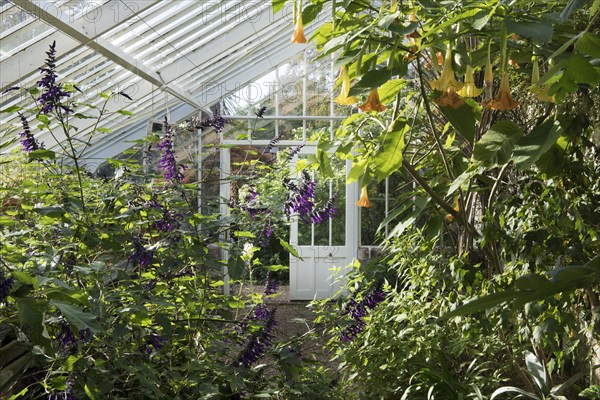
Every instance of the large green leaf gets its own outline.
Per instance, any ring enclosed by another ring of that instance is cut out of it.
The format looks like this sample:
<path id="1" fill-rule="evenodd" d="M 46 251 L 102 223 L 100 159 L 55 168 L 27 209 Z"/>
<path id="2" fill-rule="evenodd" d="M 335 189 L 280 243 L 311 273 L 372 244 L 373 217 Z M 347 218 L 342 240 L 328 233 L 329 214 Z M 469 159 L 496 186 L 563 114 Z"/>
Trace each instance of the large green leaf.
<path id="1" fill-rule="evenodd" d="M 526 169 L 534 163 L 553 146 L 561 135 L 563 131 L 558 121 L 549 121 L 537 126 L 526 136 L 521 137 L 516 143 L 512 159 L 517 167 L 521 169 Z"/>
<path id="2" fill-rule="evenodd" d="M 378 88 L 378 92 L 380 100 L 382 104 L 387 104 L 393 101 L 395 97 L 406 85 L 406 81 L 402 79 L 394 79 L 386 82 Z"/>
<path id="3" fill-rule="evenodd" d="M 473 160 L 487 167 L 491 167 L 504 164 L 509 161 L 513 151 L 514 146 L 518 139 L 522 136 L 522 132 L 518 126 L 513 122 L 508 120 L 502 120 L 490 128 L 475 145 L 473 152 Z"/>
<path id="4" fill-rule="evenodd" d="M 594 66 L 592 66 L 589 60 L 585 57 L 581 55 L 576 54 L 570 58 L 564 73 L 564 77 L 576 82 L 593 84 L 597 82 L 600 78 L 600 74 Z"/>
<path id="5" fill-rule="evenodd" d="M 90 313 L 82 311 L 80 308 L 74 305 L 54 300 L 52 300 L 49 304 L 56 306 L 71 325 L 75 326 L 78 331 L 87 329 L 88 328 L 94 332 L 98 332 L 101 331 L 101 327 L 96 316 Z"/>
<path id="6" fill-rule="evenodd" d="M 275 14 L 281 10 L 282 10 L 285 5 L 285 2 L 286 4 L 287 0 L 272 0 L 272 5 L 273 13 Z"/>
<path id="7" fill-rule="evenodd" d="M 596 58 L 600 58 L 600 36 L 597 34 L 586 32 L 576 41 L 575 46 L 576 49 L 581 52 L 589 55 Z"/>
<path id="8" fill-rule="evenodd" d="M 44 321 L 45 303 L 31 298 L 17 298 L 16 301 L 19 318 L 22 324 L 26 326 L 29 333 L 32 343 L 41 347 L 49 349 L 51 345 Z"/>
<path id="9" fill-rule="evenodd" d="M 524 37 L 534 39 L 541 43 L 546 43 L 551 39 L 553 32 L 553 26 L 549 22 L 541 21 L 510 21 L 506 21 L 506 27 L 509 32 L 512 32 Z"/>
<path id="10" fill-rule="evenodd" d="M 375 157 L 375 174 L 379 180 L 383 180 L 399 169 L 402 165 L 403 153 L 405 146 L 404 136 L 410 127 L 406 120 L 397 120 L 393 122 L 391 131 L 386 131 L 383 138 L 380 148 Z"/>
<path id="11" fill-rule="evenodd" d="M 369 71 L 363 75 L 360 81 L 351 88 L 349 95 L 351 96 L 363 93 L 371 89 L 376 88 L 382 85 L 390 79 L 390 70 L 386 69 L 377 69 Z"/>
<path id="12" fill-rule="evenodd" d="M 476 133 L 476 126 L 477 122 L 474 108 L 466 103 L 455 109 L 448 107 L 440 107 L 441 111 L 450 123 L 460 134 L 463 137 L 472 144 Z"/>

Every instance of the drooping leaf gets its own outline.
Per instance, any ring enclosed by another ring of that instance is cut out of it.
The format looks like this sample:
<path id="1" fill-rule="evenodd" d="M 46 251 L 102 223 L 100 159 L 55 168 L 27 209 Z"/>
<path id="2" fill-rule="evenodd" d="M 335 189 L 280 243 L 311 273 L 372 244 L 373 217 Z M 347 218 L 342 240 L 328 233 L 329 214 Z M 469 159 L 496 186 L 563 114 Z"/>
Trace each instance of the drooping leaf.
<path id="1" fill-rule="evenodd" d="M 30 339 L 35 345 L 39 345 L 43 348 L 50 348 L 50 342 L 44 321 L 45 304 L 41 301 L 36 300 L 32 298 L 17 298 L 16 301 L 19 317 L 21 321 L 28 329 Z"/>
<path id="2" fill-rule="evenodd" d="M 594 33 L 586 32 L 575 42 L 575 48 L 579 51 L 586 54 L 596 58 L 600 58 L 600 36 Z"/>
<path id="3" fill-rule="evenodd" d="M 383 141 L 380 145 L 380 149 L 375 156 L 375 174 L 379 180 L 383 180 L 399 169 L 402 165 L 403 153 L 405 146 L 404 136 L 410 127 L 404 119 L 393 121 L 392 130 L 384 133 Z"/>
<path id="4" fill-rule="evenodd" d="M 82 311 L 80 308 L 74 305 L 63 302 L 52 300 L 50 304 L 57 307 L 70 324 L 74 326 L 79 331 L 84 330 L 88 328 L 94 332 L 101 332 L 101 326 L 97 319 L 97 316 L 87 312 Z"/>
<path id="5" fill-rule="evenodd" d="M 288 0 L 272 0 L 272 5 L 273 13 L 275 14 L 281 10 L 282 10 L 285 5 L 287 1 Z"/>
<path id="6" fill-rule="evenodd" d="M 563 21 L 567 20 L 571 15 L 572 13 L 576 11 L 584 5 L 588 0 L 571 0 L 568 5 L 564 8 L 560 15 L 560 19 Z"/>
<path id="7" fill-rule="evenodd" d="M 378 88 L 378 92 L 380 100 L 382 104 L 387 104 L 393 101 L 396 96 L 406 85 L 406 81 L 402 79 L 394 79 L 386 82 Z"/>
<path id="8" fill-rule="evenodd" d="M 386 69 L 377 69 L 366 72 L 362 77 L 361 80 L 352 87 L 349 93 L 350 96 L 358 95 L 367 91 L 374 88 L 377 88 L 382 85 L 390 79 L 390 71 Z"/>
<path id="9" fill-rule="evenodd" d="M 563 131 L 558 121 L 549 121 L 533 128 L 529 134 L 520 138 L 516 143 L 512 159 L 517 167 L 521 169 L 525 169 L 535 163 L 545 153 L 553 146 L 561 135 Z"/>
<path id="10" fill-rule="evenodd" d="M 600 80 L 600 73 L 592 66 L 590 62 L 586 57 L 576 54 L 570 58 L 563 76 L 575 82 L 577 82 L 593 84 Z"/>
<path id="11" fill-rule="evenodd" d="M 440 107 L 441 111 L 453 127 L 466 139 L 471 143 L 472 143 L 475 137 L 477 124 L 475 109 L 466 103 L 455 109 L 448 107 Z"/>
<path id="12" fill-rule="evenodd" d="M 530 375 L 540 390 L 544 395 L 549 394 L 549 384 L 548 379 L 547 372 L 544 366 L 538 359 L 536 355 L 531 352 L 527 351 L 525 353 L 525 359 L 526 365 Z"/>
<path id="13" fill-rule="evenodd" d="M 513 122 L 508 120 L 502 120 L 490 128 L 475 145 L 473 152 L 473 160 L 488 168 L 497 165 L 503 165 L 509 161 L 513 151 L 514 146 L 518 139 L 522 136 L 522 132 L 518 126 Z"/>
<path id="14" fill-rule="evenodd" d="M 524 37 L 534 39 L 541 43 L 545 43 L 549 41 L 553 34 L 553 27 L 550 22 L 542 21 L 514 21 L 510 20 L 506 22 L 506 27 L 509 32 L 512 32 Z"/>
<path id="15" fill-rule="evenodd" d="M 29 161 L 35 160 L 54 159 L 55 159 L 56 155 L 54 151 L 43 149 L 38 149 L 40 150 L 35 150 L 31 151 L 28 155 Z"/>

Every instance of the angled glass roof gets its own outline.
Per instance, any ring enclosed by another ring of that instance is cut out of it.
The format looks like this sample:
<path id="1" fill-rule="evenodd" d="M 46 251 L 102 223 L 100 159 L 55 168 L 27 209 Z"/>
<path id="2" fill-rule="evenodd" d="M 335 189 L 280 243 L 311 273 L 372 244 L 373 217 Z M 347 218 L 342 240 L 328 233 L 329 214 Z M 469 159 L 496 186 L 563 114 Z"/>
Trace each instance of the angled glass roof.
<path id="1" fill-rule="evenodd" d="M 285 9 L 274 15 L 269 1 L 257 0 L 200 1 L 194 0 L 161 1 L 155 0 L 86 0 L 70 1 L 48 0 L 0 0 L 1 48 L 0 53 L 1 91 L 14 86 L 30 88 L 35 86 L 49 46 L 56 40 L 58 57 L 57 73 L 61 82 L 73 82 L 83 91 L 72 96 L 74 101 L 90 105 L 77 110 L 92 115 L 98 114 L 96 107 L 105 109 L 101 125 L 106 133 L 92 139 L 91 155 L 106 157 L 123 149 L 121 142 L 138 138 L 148 122 L 169 109 L 173 118 L 182 118 L 202 111 L 208 114 L 211 105 L 259 78 L 304 50 L 307 46 L 290 44 L 290 38 L 294 28 L 290 11 Z M 26 110 L 32 106 L 32 99 L 22 91 L 11 91 L 0 96 L 0 111 L 16 105 Z M 95 119 L 80 119 L 72 122 L 81 140 L 88 140 Z M 51 149 L 64 137 L 57 133 L 55 138 L 46 132 L 33 133 Z M 2 129 L 12 125 L 20 129 L 15 113 L 1 113 L 0 118 Z M 106 91 L 126 92 L 134 101 L 121 96 L 113 98 L 105 105 L 99 95 Z M 122 108 L 131 111 L 133 116 L 118 113 Z M 311 27 L 306 27 L 307 36 L 312 33 Z M 10 138 L 0 138 L 4 142 Z"/>

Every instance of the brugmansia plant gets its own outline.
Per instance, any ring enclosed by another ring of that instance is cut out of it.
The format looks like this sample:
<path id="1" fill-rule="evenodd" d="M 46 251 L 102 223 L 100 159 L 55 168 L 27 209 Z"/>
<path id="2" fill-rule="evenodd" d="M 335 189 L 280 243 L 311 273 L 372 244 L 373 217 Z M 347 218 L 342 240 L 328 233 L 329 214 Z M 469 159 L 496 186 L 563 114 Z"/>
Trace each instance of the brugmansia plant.
<path id="1" fill-rule="evenodd" d="M 369 319 L 358 330 L 339 321 L 344 312 L 343 301 L 336 312 L 322 303 L 319 309 L 331 332 L 330 346 L 337 351 L 352 398 L 485 398 L 506 380 L 515 387 L 531 387 L 531 378 L 522 370 L 519 361 L 532 342 L 543 367 L 557 375 L 556 382 L 574 383 L 568 378 L 586 376 L 574 385 L 557 386 L 569 398 L 600 379 L 593 365 L 599 364 L 600 332 L 598 281 L 600 167 L 598 102 L 600 1 L 561 0 L 544 2 L 471 0 L 425 1 L 312 1 L 303 3 L 302 15 L 309 17 L 321 12 L 332 16 L 310 38 L 323 57 L 333 57 L 344 78 L 337 81 L 343 93 L 335 101 L 349 107 L 363 105 L 340 125 L 333 140 L 324 137 L 318 146 L 337 149 L 332 157 L 353 160 L 346 182 L 362 188 L 360 202 L 362 216 L 369 212 L 367 190 L 384 181 L 402 181 L 400 187 L 389 187 L 389 209 L 379 229 L 384 256 L 356 269 L 347 290 L 354 296 L 366 296 L 371 285 L 383 279 L 391 285 L 384 304 L 370 311 Z M 351 333 L 352 340 L 339 341 L 340 331 Z M 275 12 L 284 6 L 285 0 L 273 0 Z M 467 368 L 474 359 L 485 368 Z"/>

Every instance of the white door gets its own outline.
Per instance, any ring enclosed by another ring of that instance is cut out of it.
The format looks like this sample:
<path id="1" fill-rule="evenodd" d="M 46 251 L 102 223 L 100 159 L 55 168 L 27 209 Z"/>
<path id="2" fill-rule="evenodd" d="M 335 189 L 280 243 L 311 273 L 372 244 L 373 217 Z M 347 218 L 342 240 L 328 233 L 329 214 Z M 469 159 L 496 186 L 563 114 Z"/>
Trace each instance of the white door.
<path id="1" fill-rule="evenodd" d="M 290 236 L 290 243 L 296 250 L 300 258 L 290 255 L 290 300 L 308 300 L 326 298 L 333 296 L 339 291 L 343 281 L 343 277 L 348 270 L 348 266 L 356 257 L 358 233 L 358 208 L 355 204 L 357 197 L 356 184 L 346 185 L 345 181 L 350 167 L 350 163 L 335 159 L 332 166 L 335 177 L 324 179 L 313 172 L 312 176 L 317 182 L 314 201 L 319 205 L 324 205 L 332 194 L 336 196 L 336 212 L 333 218 L 320 224 L 307 224 L 296 218 L 292 220 Z"/>

